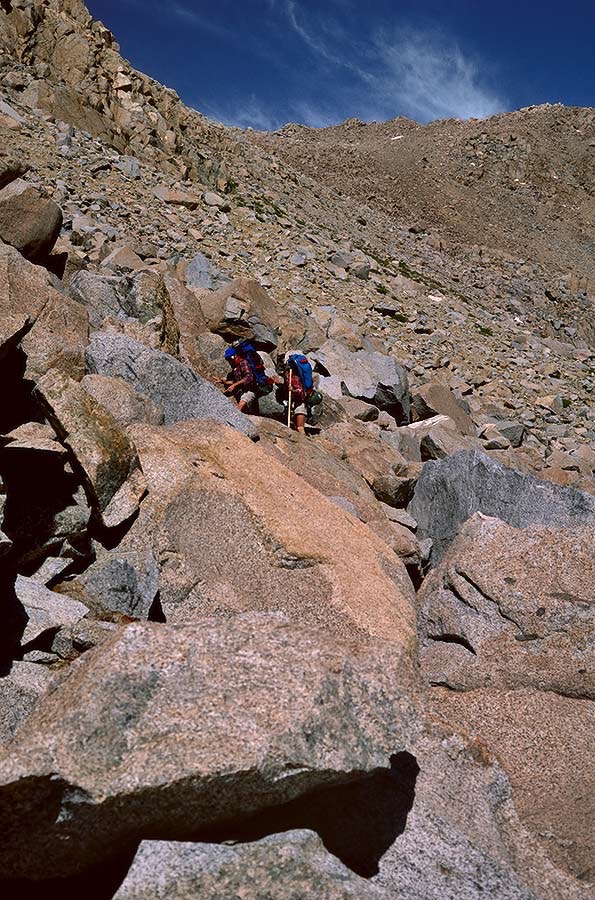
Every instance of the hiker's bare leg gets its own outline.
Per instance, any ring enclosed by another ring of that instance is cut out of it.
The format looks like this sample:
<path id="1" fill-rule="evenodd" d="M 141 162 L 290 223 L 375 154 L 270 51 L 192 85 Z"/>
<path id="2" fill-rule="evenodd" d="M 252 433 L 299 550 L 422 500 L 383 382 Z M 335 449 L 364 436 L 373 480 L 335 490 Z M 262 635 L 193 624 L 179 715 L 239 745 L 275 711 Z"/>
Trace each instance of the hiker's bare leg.
<path id="1" fill-rule="evenodd" d="M 303 414 L 296 414 L 294 420 L 295 427 L 296 431 L 301 432 L 299 433 L 305 434 L 305 428 L 306 416 Z"/>
<path id="2" fill-rule="evenodd" d="M 245 400 L 239 400 L 238 403 L 238 409 L 243 412 L 246 408 L 248 404 Z"/>

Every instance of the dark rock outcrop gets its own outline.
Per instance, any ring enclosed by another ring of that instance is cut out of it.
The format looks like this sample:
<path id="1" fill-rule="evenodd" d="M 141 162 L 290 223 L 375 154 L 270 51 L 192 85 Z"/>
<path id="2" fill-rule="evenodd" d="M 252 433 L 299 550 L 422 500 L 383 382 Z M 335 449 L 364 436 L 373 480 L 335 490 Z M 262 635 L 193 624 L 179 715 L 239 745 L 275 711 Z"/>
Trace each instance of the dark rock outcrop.
<path id="1" fill-rule="evenodd" d="M 559 527 L 595 523 L 595 498 L 583 492 L 553 484 L 508 468 L 478 450 L 459 452 L 445 459 L 426 463 L 417 484 L 409 511 L 418 522 L 419 536 L 433 540 L 432 560 L 435 565 L 442 557 L 464 522 L 476 512 L 497 518 L 516 528 L 538 525 Z"/>
<path id="2" fill-rule="evenodd" d="M 34 262 L 44 261 L 54 247 L 62 225 L 62 211 L 52 200 L 45 199 L 34 186 L 20 179 L 15 179 L 0 190 L 0 239 L 14 247 L 27 259 Z"/>
<path id="3" fill-rule="evenodd" d="M 147 347 L 139 342 L 118 334 L 97 332 L 92 335 L 87 352 L 88 367 L 91 373 L 122 378 L 130 387 L 150 398 L 163 413 L 165 425 L 192 419 L 210 419 L 230 426 L 253 437 L 257 435 L 255 427 L 244 414 L 210 382 L 168 354 Z"/>

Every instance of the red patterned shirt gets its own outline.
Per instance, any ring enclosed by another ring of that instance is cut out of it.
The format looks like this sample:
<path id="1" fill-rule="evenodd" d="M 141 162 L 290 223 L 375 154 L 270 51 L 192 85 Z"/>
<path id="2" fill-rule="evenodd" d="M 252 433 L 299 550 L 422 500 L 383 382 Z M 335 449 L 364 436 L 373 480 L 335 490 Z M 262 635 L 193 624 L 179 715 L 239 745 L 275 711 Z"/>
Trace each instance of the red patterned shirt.
<path id="1" fill-rule="evenodd" d="M 235 381 L 242 381 L 243 385 L 247 387 L 255 384 L 255 380 L 253 371 L 247 359 L 237 354 L 232 360 L 233 372 Z"/>

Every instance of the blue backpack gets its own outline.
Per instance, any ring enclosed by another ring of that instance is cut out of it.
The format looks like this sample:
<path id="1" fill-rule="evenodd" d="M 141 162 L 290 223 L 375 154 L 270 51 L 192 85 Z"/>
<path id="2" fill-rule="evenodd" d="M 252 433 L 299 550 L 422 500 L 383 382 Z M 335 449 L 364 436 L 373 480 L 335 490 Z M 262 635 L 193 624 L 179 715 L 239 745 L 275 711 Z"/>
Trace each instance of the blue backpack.
<path id="1" fill-rule="evenodd" d="M 306 404 L 310 407 L 318 405 L 322 402 L 322 396 L 319 392 L 315 390 L 313 380 L 313 370 L 311 365 L 307 358 L 302 354 L 292 354 L 287 361 L 287 367 L 297 374 L 301 381 L 304 391 Z"/>
<path id="2" fill-rule="evenodd" d="M 271 392 L 273 388 L 273 382 L 266 373 L 264 364 L 259 354 L 254 347 L 249 341 L 243 341 L 235 347 L 237 353 L 241 354 L 248 362 L 252 370 L 259 395 L 265 395 Z"/>
<path id="3" fill-rule="evenodd" d="M 306 397 L 314 390 L 313 380 L 313 372 L 312 367 L 307 358 L 301 354 L 292 354 L 287 361 L 287 366 L 291 368 L 300 378 Z"/>

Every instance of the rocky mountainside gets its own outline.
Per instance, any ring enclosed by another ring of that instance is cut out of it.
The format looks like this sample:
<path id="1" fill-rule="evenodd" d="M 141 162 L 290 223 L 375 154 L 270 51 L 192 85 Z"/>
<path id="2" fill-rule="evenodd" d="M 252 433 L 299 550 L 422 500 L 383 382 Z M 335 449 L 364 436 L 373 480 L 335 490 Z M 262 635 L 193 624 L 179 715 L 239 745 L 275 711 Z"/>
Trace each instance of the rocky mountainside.
<path id="1" fill-rule="evenodd" d="M 321 130 L 289 125 L 273 135 L 258 136 L 258 142 L 270 148 L 292 164 L 339 191 L 442 239 L 446 245 L 463 243 L 519 255 L 564 273 L 587 277 L 592 295 L 595 291 L 595 177 L 592 164 L 595 153 L 595 110 L 546 104 L 483 120 L 442 120 L 423 127 L 402 117 L 379 125 L 350 120 L 342 125 Z"/>
<path id="2" fill-rule="evenodd" d="M 7 896 L 78 898 L 383 898 L 387 900 L 585 900 L 593 894 L 593 833 L 595 437 L 592 218 L 594 112 L 549 106 L 470 123 L 348 123 L 320 131 L 291 126 L 270 136 L 225 128 L 186 108 L 172 91 L 130 68 L 106 27 L 92 20 L 81 0 L 0 0 L 0 481 L 0 577 L 3 589 L 0 640 L 0 885 Z M 256 343 L 270 372 L 289 349 L 309 354 L 323 403 L 313 409 L 307 437 L 291 430 L 275 393 L 260 399 L 259 415 L 245 415 L 222 392 L 225 347 L 243 337 Z"/>

